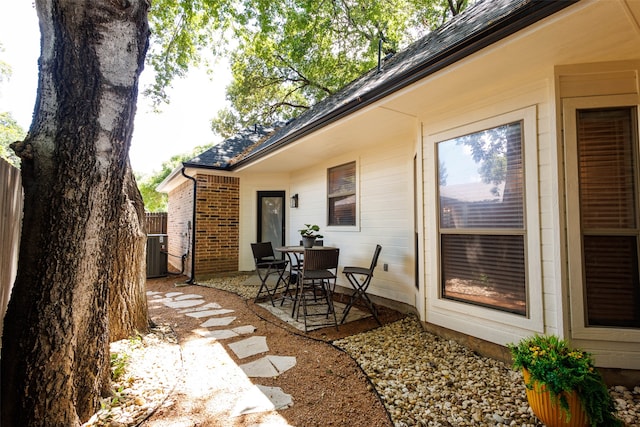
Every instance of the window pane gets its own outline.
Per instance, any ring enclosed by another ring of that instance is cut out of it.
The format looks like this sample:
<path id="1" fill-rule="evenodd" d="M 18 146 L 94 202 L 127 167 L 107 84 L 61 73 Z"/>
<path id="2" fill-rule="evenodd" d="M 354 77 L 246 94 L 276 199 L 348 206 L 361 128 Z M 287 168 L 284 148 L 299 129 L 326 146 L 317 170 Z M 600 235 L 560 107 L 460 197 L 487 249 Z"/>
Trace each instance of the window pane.
<path id="1" fill-rule="evenodd" d="M 351 196 L 331 198 L 329 201 L 329 215 L 331 219 L 330 225 L 355 225 L 355 215 L 356 209 L 355 200 L 355 196 Z"/>
<path id="2" fill-rule="evenodd" d="M 635 236 L 584 236 L 584 260 L 586 283 L 587 317 L 587 325 L 595 326 L 640 327 L 640 287 L 638 273 L 638 265 L 637 242 Z"/>
<path id="3" fill-rule="evenodd" d="M 328 189 L 329 197 L 345 194 L 355 194 L 355 162 L 347 164 L 329 169 L 329 187 Z"/>
<path id="4" fill-rule="evenodd" d="M 441 236 L 443 297 L 490 307 L 526 316 L 526 295 L 524 251 L 524 236 L 494 235 L 461 235 L 445 234 Z"/>
<path id="5" fill-rule="evenodd" d="M 638 264 L 638 236 L 636 202 L 636 159 L 634 147 L 637 142 L 635 108 L 614 108 L 610 109 L 592 109 L 578 110 L 576 115 L 579 170 L 580 206 L 582 231 L 586 324 L 592 326 L 627 327 L 640 328 L 640 290 Z"/>
<path id="6" fill-rule="evenodd" d="M 335 167 L 328 170 L 328 205 L 329 209 L 328 216 L 328 225 L 356 225 L 356 166 L 355 161 L 347 164 Z"/>
<path id="7" fill-rule="evenodd" d="M 524 177 L 522 151 L 522 121 L 509 124 L 438 143 L 439 177 L 440 227 L 451 229 L 480 228 L 524 228 L 524 194 L 523 181 Z"/>
<path id="8" fill-rule="evenodd" d="M 577 131 L 578 145 L 582 226 L 586 228 L 636 228 L 635 198 L 635 181 L 633 165 L 633 132 L 631 115 L 632 110 L 628 108 L 605 110 L 579 110 L 577 119 L 578 127 Z"/>

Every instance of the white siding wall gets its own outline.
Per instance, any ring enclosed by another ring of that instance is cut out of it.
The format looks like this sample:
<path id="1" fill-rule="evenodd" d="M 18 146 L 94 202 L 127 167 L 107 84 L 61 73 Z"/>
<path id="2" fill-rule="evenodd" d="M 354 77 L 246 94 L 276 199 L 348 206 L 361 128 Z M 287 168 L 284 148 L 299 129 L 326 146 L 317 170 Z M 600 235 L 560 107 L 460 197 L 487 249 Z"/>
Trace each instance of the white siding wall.
<path id="1" fill-rule="evenodd" d="M 255 268 L 251 250 L 250 244 L 257 242 L 257 195 L 258 191 L 285 191 L 285 205 L 288 210 L 289 186 L 289 178 L 288 174 L 240 174 L 240 227 L 239 258 L 239 271 L 251 271 Z M 285 211 L 286 218 L 288 218 L 288 211 Z"/>
<path id="2" fill-rule="evenodd" d="M 415 306 L 413 235 L 413 148 L 416 142 L 409 136 L 375 147 L 371 147 L 365 152 L 352 152 L 303 170 L 297 170 L 290 175 L 249 175 L 241 177 L 241 223 L 240 270 L 250 270 L 254 268 L 248 244 L 255 240 L 256 226 L 256 192 L 260 190 L 287 190 L 287 199 L 293 194 L 299 194 L 299 209 L 286 208 L 287 234 L 287 244 L 298 245 L 300 238 L 298 230 L 308 223 L 320 225 L 325 244 L 340 247 L 340 267 L 348 265 L 369 266 L 376 244 L 381 244 L 383 248 L 373 282 L 370 288 L 371 293 Z M 359 219 L 357 228 L 327 227 L 327 169 L 356 160 L 358 183 L 357 191 Z M 345 279 L 340 277 L 339 285 L 349 286 Z M 383 271 L 383 264 L 388 264 L 388 271 Z"/>
<path id="3" fill-rule="evenodd" d="M 299 237 L 297 231 L 305 222 L 321 225 L 325 244 L 340 247 L 340 265 L 369 266 L 376 244 L 383 246 L 370 292 L 383 297 L 414 305 L 413 249 L 412 236 L 413 229 L 412 154 L 408 147 L 414 147 L 409 137 L 405 140 L 391 141 L 384 145 L 373 147 L 366 152 L 354 152 L 317 166 L 314 170 L 298 171 L 292 175 L 292 193 L 299 193 L 299 209 L 291 209 L 289 235 L 291 242 L 297 244 Z M 356 161 L 358 183 L 357 194 L 359 216 L 357 228 L 327 227 L 327 169 L 351 161 Z M 341 276 L 339 284 L 349 286 Z M 388 271 L 384 272 L 383 265 L 388 264 Z"/>

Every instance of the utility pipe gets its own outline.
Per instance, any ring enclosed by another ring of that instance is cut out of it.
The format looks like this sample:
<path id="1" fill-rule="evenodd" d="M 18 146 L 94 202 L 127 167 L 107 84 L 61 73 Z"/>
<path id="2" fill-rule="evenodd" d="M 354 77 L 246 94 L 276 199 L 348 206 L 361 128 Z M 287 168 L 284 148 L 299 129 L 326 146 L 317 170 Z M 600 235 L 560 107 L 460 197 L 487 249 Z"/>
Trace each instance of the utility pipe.
<path id="1" fill-rule="evenodd" d="M 192 213 L 191 248 L 192 246 L 191 255 L 191 272 L 190 279 L 185 283 L 191 284 L 195 284 L 195 266 L 196 244 L 196 213 L 197 181 L 194 177 L 190 176 L 185 173 L 186 168 L 184 166 L 181 170 L 182 175 L 193 182 L 193 194 Z"/>

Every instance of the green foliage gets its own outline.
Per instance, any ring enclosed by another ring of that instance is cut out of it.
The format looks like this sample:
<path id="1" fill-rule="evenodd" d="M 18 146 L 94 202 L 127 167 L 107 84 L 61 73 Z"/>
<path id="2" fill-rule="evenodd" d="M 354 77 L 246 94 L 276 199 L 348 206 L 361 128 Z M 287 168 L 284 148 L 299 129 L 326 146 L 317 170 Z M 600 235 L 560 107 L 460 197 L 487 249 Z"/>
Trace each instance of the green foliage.
<path id="1" fill-rule="evenodd" d="M 360 0 L 352 2 L 328 2 L 320 0 L 307 0 L 294 3 L 246 0 L 237 21 L 243 24 L 234 28 L 234 39 L 237 43 L 231 55 L 233 81 L 226 92 L 232 110 L 224 110 L 212 122 L 213 131 L 228 137 L 234 132 L 253 123 L 270 123 L 295 117 L 324 98 L 334 93 L 375 66 L 377 62 L 379 41 L 382 40 L 382 55 L 393 53 L 454 15 L 447 0 L 401 0 L 394 2 L 382 0 Z M 466 0 L 457 2 L 455 7 L 461 8 L 467 5 Z M 232 117 L 236 123 L 230 126 Z"/>
<path id="2" fill-rule="evenodd" d="M 111 353 L 110 357 L 111 377 L 113 381 L 119 381 L 125 373 L 127 365 L 129 361 L 129 356 L 125 353 Z"/>
<path id="3" fill-rule="evenodd" d="M 0 112 L 0 157 L 6 160 L 14 166 L 19 168 L 21 163 L 20 159 L 15 154 L 9 145 L 14 142 L 23 140 L 27 134 L 12 117 L 10 113 L 6 112 Z"/>
<path id="4" fill-rule="evenodd" d="M 568 410 L 568 404 L 563 392 L 576 391 L 588 416 L 591 426 L 621 426 L 622 422 L 614 416 L 615 408 L 613 401 L 603 380 L 595 367 L 591 354 L 577 349 L 571 349 L 566 342 L 553 335 L 549 336 L 536 335 L 520 341 L 517 345 L 513 344 L 507 345 L 511 352 L 515 369 L 527 369 L 531 375 L 531 379 L 543 384 L 550 393 L 553 399 L 558 399 L 562 408 Z"/>
<path id="5" fill-rule="evenodd" d="M 218 52 L 216 47 L 221 45 L 225 29 L 232 20 L 229 12 L 234 9 L 232 0 L 154 0 L 149 11 L 149 22 L 152 32 L 150 42 L 150 48 L 147 54 L 147 61 L 153 68 L 155 72 L 155 82 L 152 87 L 146 89 L 145 94 L 151 97 L 157 104 L 169 102 L 166 90 L 174 78 L 184 76 L 190 66 L 199 64 L 202 60 L 201 53 L 204 48 L 212 49 L 214 54 Z"/>
<path id="6" fill-rule="evenodd" d="M 157 104 L 168 101 L 166 91 L 173 78 L 184 76 L 190 66 L 200 63 L 211 52 L 213 56 L 224 55 L 230 58 L 233 80 L 226 93 L 232 108 L 223 111 L 211 122 L 214 131 L 226 138 L 252 123 L 268 124 L 293 118 L 376 65 L 378 57 L 378 42 L 382 39 L 383 55 L 394 52 L 432 29 L 441 25 L 466 7 L 469 0 L 357 0 L 346 2 L 329 2 L 322 0 L 283 1 L 249 0 L 157 0 L 152 3 L 149 17 L 152 30 L 151 48 L 146 58 L 155 71 L 156 81 L 146 92 Z"/>
<path id="7" fill-rule="evenodd" d="M 300 233 L 302 237 L 310 237 L 323 238 L 323 235 L 319 234 L 320 227 L 317 225 L 305 224 L 305 228 L 298 230 Z"/>
<path id="8" fill-rule="evenodd" d="M 21 163 L 20 160 L 9 146 L 13 142 L 24 140 L 26 133 L 21 127 L 13 118 L 9 112 L 0 112 L 0 157 L 6 160 L 14 166 L 19 168 Z M 8 80 L 12 73 L 10 65 L 5 62 L 0 60 L 0 84 L 7 80 Z M 0 52 L 5 51 L 0 42 Z"/>
<path id="9" fill-rule="evenodd" d="M 136 180 L 138 188 L 142 195 L 145 207 L 145 211 L 150 212 L 167 212 L 167 194 L 156 192 L 156 187 L 175 169 L 183 162 L 193 158 L 210 148 L 213 145 L 209 145 L 199 146 L 195 147 L 191 152 L 175 155 L 163 163 L 159 172 L 155 172 L 149 176 L 143 176 L 136 173 Z"/>

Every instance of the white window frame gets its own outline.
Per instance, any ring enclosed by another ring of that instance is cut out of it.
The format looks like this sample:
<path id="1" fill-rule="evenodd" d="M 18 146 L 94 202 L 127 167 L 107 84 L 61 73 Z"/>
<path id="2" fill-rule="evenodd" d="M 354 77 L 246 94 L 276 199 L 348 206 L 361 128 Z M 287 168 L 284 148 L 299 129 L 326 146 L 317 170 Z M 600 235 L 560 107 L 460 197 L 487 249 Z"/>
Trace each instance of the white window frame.
<path id="1" fill-rule="evenodd" d="M 629 342 L 640 342 L 640 329 L 591 326 L 586 325 L 583 258 L 581 236 L 580 209 L 577 149 L 576 122 L 576 111 L 580 109 L 619 107 L 637 107 L 638 117 L 636 118 L 640 125 L 640 101 L 637 94 L 624 95 L 597 96 L 562 99 L 566 174 L 567 222 L 567 241 L 570 308 L 570 320 L 573 338 L 582 339 Z M 635 168 L 637 185 L 640 180 L 640 161 L 636 161 Z"/>
<path id="2" fill-rule="evenodd" d="M 441 293 L 441 251 L 439 241 L 440 233 L 438 219 L 438 209 L 439 203 L 432 203 L 431 222 L 437 238 L 437 249 L 432 256 L 431 265 L 435 275 L 437 285 L 428 287 L 427 306 L 433 313 L 446 316 L 452 324 L 461 325 L 468 322 L 475 322 L 475 318 L 485 325 L 501 324 L 510 329 L 514 327 L 540 333 L 544 331 L 544 318 L 541 263 L 538 176 L 537 107 L 533 105 L 524 108 L 430 135 L 426 141 L 432 146 L 433 160 L 433 186 L 434 202 L 438 193 L 436 189 L 439 182 L 437 175 L 438 166 L 437 145 L 440 142 L 518 121 L 523 123 L 523 138 L 522 145 L 524 161 L 524 174 L 525 190 L 524 209 L 526 293 L 527 315 L 524 316 L 495 309 L 442 298 Z"/>
<path id="3" fill-rule="evenodd" d="M 361 203 L 360 198 L 360 159 L 358 158 L 344 161 L 333 165 L 326 168 L 325 178 L 326 194 L 326 226 L 325 230 L 334 232 L 335 231 L 339 232 L 352 231 L 360 231 L 360 207 Z M 355 197 L 356 201 L 355 212 L 355 225 L 329 225 L 329 196 L 328 192 L 329 184 L 329 170 L 341 166 L 346 165 L 354 162 L 355 166 Z"/>

